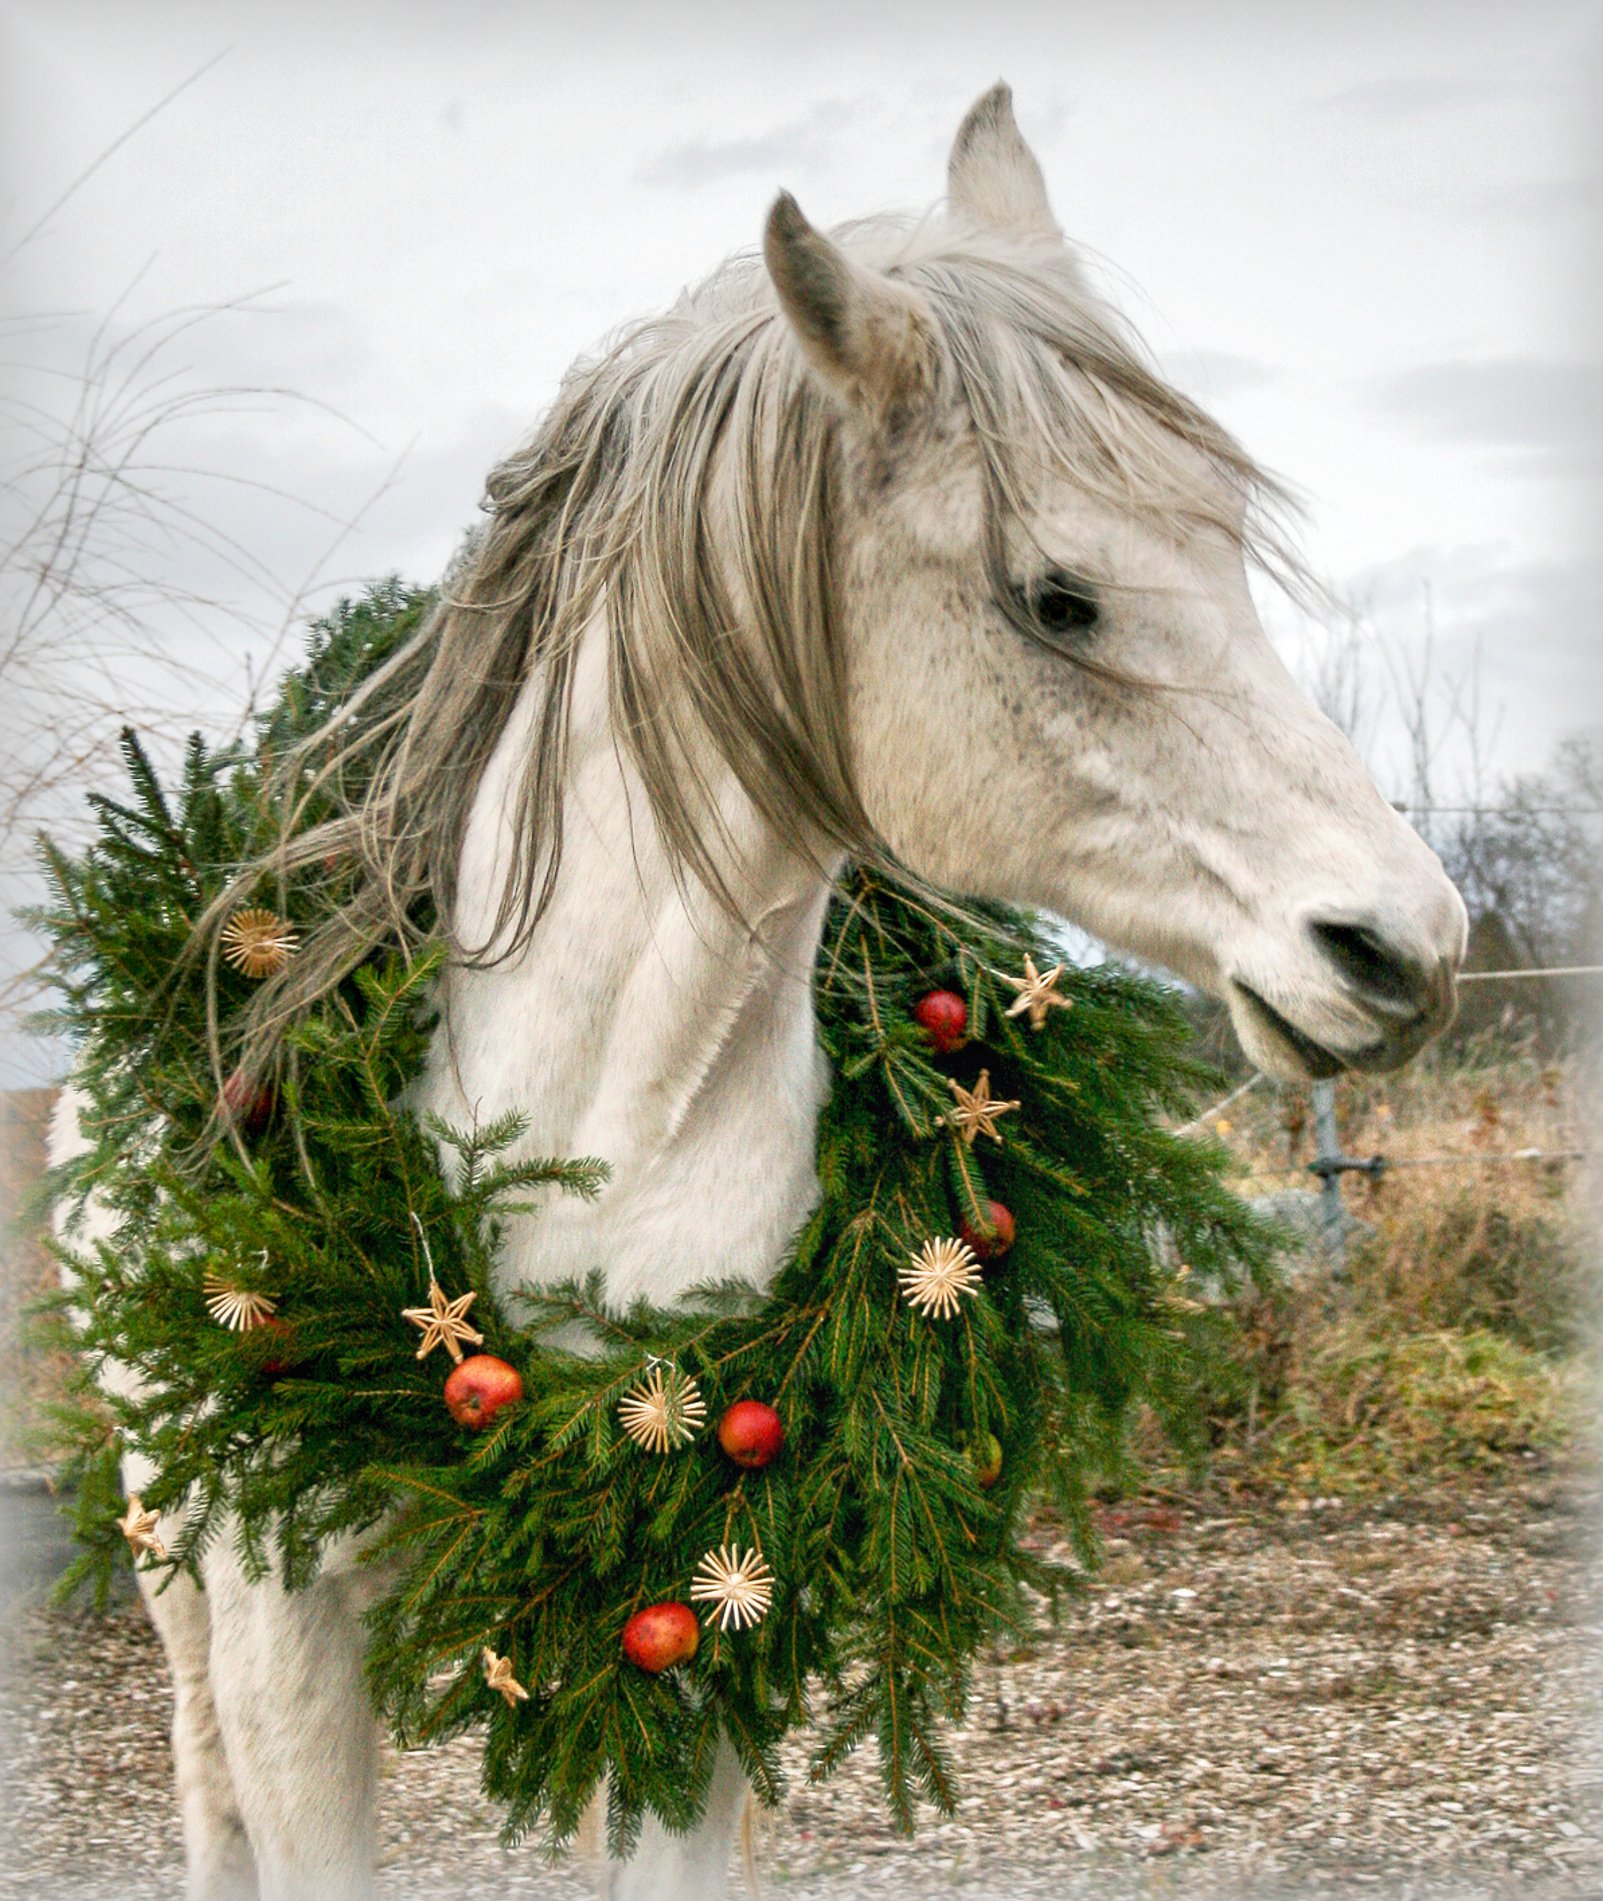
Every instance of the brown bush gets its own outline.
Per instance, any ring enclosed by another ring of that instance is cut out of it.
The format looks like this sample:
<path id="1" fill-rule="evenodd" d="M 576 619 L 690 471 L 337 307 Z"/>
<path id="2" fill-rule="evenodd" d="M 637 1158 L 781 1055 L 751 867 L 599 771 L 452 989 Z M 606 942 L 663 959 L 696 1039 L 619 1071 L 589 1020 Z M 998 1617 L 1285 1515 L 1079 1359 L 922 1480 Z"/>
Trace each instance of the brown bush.
<path id="1" fill-rule="evenodd" d="M 1465 1060 L 1437 1057 L 1396 1078 L 1344 1083 L 1337 1089 L 1344 1150 L 1405 1163 L 1377 1179 L 1347 1178 L 1348 1209 L 1364 1223 L 1342 1264 L 1304 1256 L 1278 1285 L 1249 1295 L 1214 1318 L 1218 1349 L 1197 1393 L 1202 1438 L 1214 1476 L 1245 1485 L 1333 1492 L 1390 1488 L 1562 1453 L 1580 1438 L 1596 1363 L 1596 1258 L 1574 1161 L 1514 1159 L 1532 1148 L 1547 1156 L 1587 1147 L 1571 1071 L 1542 1061 L 1531 1040 L 1509 1048 L 1483 1038 Z M 1246 1193 L 1286 1188 L 1312 1155 L 1313 1131 L 1305 1092 L 1261 1087 L 1228 1116 L 1221 1131 L 1242 1161 Z"/>

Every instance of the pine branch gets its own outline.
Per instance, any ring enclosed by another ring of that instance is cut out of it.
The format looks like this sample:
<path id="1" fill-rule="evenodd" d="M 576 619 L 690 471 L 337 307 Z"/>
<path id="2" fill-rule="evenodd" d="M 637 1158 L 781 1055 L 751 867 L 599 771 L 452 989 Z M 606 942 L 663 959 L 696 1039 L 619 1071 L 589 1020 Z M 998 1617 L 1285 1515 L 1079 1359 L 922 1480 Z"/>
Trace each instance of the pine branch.
<path id="1" fill-rule="evenodd" d="M 1111 969 L 1066 978 L 1074 1004 L 1035 1033 L 1009 1017 L 1000 973 L 1053 960 L 1032 919 L 995 905 L 950 903 L 879 870 L 848 869 L 822 935 L 814 997 L 833 1084 L 817 1128 L 818 1202 L 780 1259 L 660 1305 L 609 1301 L 605 1276 L 502 1294 L 495 1269 L 509 1224 L 537 1221 L 553 1190 L 594 1199 L 608 1179 L 602 1160 L 522 1155 L 535 1124 L 516 1110 L 464 1131 L 398 1107 L 426 1054 L 443 945 L 383 945 L 289 1027 L 275 1109 L 260 1129 L 216 1145 L 207 1010 L 214 997 L 225 1041 L 253 986 L 191 954 L 189 921 L 272 836 L 271 772 L 415 626 L 426 599 L 390 582 L 327 616 L 246 747 L 191 744 L 172 798 L 130 735 L 128 796 L 99 804 L 97 838 L 80 856 L 43 845 L 60 1022 L 77 1038 L 91 1148 L 62 1186 L 96 1196 L 123 1224 L 116 1243 L 69 1241 L 82 1375 L 61 1430 L 80 1483 L 86 1579 L 125 1555 L 116 1525 L 116 1455 L 137 1449 L 156 1467 L 146 1503 L 184 1511 L 167 1577 L 195 1571 L 216 1538 L 233 1538 L 246 1571 L 304 1589 L 332 1538 L 362 1537 L 396 1572 L 373 1612 L 369 1683 L 401 1736 L 481 1734 L 485 1790 L 505 1805 L 508 1837 L 536 1828 L 560 1845 L 603 1782 L 625 1847 L 647 1813 L 688 1828 L 702 1811 L 719 1736 L 730 1739 L 764 1801 L 778 1800 L 777 1746 L 825 1700 L 809 1774 L 821 1777 L 874 1734 L 896 1825 L 956 1800 L 938 1726 L 962 1709 L 970 1660 L 995 1631 L 1028 1627 L 1026 1587 L 1053 1595 L 1076 1581 L 1030 1554 L 1019 1536 L 1033 1498 L 1052 1498 L 1090 1560 L 1089 1478 L 1121 1456 L 1123 1421 L 1140 1398 L 1178 1414 L 1208 1347 L 1207 1330 L 1178 1315 L 1150 1244 L 1161 1223 L 1201 1272 L 1251 1271 L 1265 1244 L 1222 1180 L 1219 1153 L 1165 1134 L 1161 1115 L 1191 1081 L 1179 1014 L 1150 984 Z M 648 1679 L 619 1650 L 632 1611 L 683 1596 L 704 1553 L 730 1543 L 762 1552 L 776 1580 L 773 1608 L 752 1630 L 712 1632 L 682 1671 Z M 698 1380 L 711 1423 L 739 1398 L 761 1398 L 781 1413 L 785 1449 L 770 1468 L 738 1473 L 709 1431 L 659 1457 L 624 1436 L 616 1409 L 656 1355 Z M 431 1266 L 525 1390 L 478 1436 L 456 1425 L 441 1402 L 445 1354 L 420 1363 L 404 1311 L 424 1300 Z M 926 1239 L 991 1226 L 992 1198 L 1013 1212 L 1018 1239 L 951 1317 L 916 1313 L 897 1277 Z M 971 1150 L 935 1128 L 950 1087 L 985 1067 L 1020 1108 L 1001 1147 Z M 276 1301 L 275 1328 L 233 1334 L 206 1311 L 204 1275 L 219 1270 Z M 911 1014 L 935 984 L 967 996 L 970 1044 L 937 1058 Z M 308 932 L 338 899 L 336 880 L 294 875 L 281 901 Z M 488 1642 L 526 1675 L 531 1699 L 512 1710 L 483 1682 L 476 1651 Z M 140 1388 L 93 1399 L 89 1375 L 113 1359 L 139 1371 Z M 1005 1449 L 1000 1481 L 982 1489 L 972 1449 L 992 1433 Z M 331 817 L 362 787 L 361 763 L 308 808 Z"/>

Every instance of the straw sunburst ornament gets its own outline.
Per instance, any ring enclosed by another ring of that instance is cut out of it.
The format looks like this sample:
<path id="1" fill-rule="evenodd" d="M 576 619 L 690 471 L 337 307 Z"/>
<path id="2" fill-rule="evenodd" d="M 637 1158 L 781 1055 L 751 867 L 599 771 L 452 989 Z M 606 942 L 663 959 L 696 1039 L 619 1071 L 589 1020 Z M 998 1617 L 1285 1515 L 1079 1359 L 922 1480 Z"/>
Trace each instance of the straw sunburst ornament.
<path id="1" fill-rule="evenodd" d="M 264 1324 L 276 1312 L 276 1301 L 269 1296 L 237 1287 L 209 1270 L 204 1277 L 203 1286 L 206 1310 L 215 1321 L 229 1330 L 244 1333 Z"/>
<path id="2" fill-rule="evenodd" d="M 719 1630 L 741 1630 L 755 1625 L 765 1616 L 772 1604 L 772 1574 L 759 1550 L 743 1551 L 738 1547 L 722 1547 L 701 1559 L 690 1592 L 692 1602 L 710 1605 L 703 1621 L 711 1626 L 715 1621 Z"/>
<path id="3" fill-rule="evenodd" d="M 959 1239 L 943 1237 L 927 1239 L 916 1256 L 897 1273 L 901 1289 L 909 1304 L 922 1313 L 948 1319 L 958 1311 L 962 1297 L 974 1295 L 982 1284 L 982 1268 L 971 1248 Z"/>
<path id="4" fill-rule="evenodd" d="M 706 1423 L 706 1409 L 695 1380 L 671 1368 L 665 1380 L 662 1362 L 653 1363 L 648 1378 L 631 1390 L 619 1403 L 619 1418 L 625 1434 L 648 1451 L 662 1454 L 691 1441 Z"/>
<path id="5" fill-rule="evenodd" d="M 247 907 L 233 913 L 222 928 L 219 941 L 224 959 L 247 977 L 259 979 L 273 975 L 284 967 L 299 947 L 299 936 L 288 922 L 270 910 L 260 907 Z"/>

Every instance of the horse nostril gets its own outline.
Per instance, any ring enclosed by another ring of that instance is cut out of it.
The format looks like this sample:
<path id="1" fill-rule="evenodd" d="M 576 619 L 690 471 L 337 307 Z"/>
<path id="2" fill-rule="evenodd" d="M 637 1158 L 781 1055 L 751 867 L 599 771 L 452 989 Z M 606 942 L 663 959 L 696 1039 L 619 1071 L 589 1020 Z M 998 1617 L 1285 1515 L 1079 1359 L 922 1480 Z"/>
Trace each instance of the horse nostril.
<path id="1" fill-rule="evenodd" d="M 1323 952 L 1354 991 L 1389 1014 L 1416 1016 L 1428 1009 L 1432 1000 L 1432 977 L 1419 957 L 1388 942 L 1378 929 L 1364 924 L 1315 921 L 1307 927 Z"/>

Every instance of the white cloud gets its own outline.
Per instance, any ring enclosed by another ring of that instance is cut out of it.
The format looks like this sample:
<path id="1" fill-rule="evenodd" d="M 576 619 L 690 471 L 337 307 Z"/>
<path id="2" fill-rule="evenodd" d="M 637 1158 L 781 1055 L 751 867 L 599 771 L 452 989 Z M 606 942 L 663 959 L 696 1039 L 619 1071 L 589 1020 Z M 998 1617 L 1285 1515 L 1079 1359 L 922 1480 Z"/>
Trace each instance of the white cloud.
<path id="1" fill-rule="evenodd" d="M 1594 364 L 1519 357 L 1428 364 L 1395 374 L 1376 385 L 1374 400 L 1382 407 L 1439 437 L 1501 449 L 1545 451 L 1587 461 L 1598 447 L 1599 373 Z"/>
<path id="2" fill-rule="evenodd" d="M 1353 111 L 1380 119 L 1412 119 L 1466 108 L 1481 109 L 1515 99 L 1535 97 L 1552 100 L 1562 83 L 1555 73 L 1518 61 L 1495 68 L 1460 74 L 1424 71 L 1384 75 L 1340 88 L 1321 101 L 1328 110 Z"/>
<path id="3" fill-rule="evenodd" d="M 837 150 L 839 133 L 853 121 L 854 109 L 844 101 L 828 98 L 817 103 L 803 116 L 758 135 L 718 139 L 695 138 L 676 143 L 642 162 L 637 175 L 646 183 L 693 188 L 732 176 L 756 173 L 768 180 L 784 176 L 789 168 L 816 164 Z"/>

